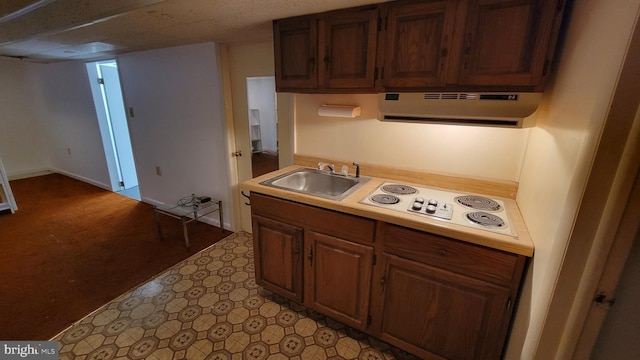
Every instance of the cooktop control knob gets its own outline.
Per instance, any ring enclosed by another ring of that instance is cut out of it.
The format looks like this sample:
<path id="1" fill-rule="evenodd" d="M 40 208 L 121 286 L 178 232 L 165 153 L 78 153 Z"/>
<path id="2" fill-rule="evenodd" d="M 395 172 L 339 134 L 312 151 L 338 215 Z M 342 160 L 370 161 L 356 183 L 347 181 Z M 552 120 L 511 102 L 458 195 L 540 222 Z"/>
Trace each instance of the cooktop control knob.
<path id="1" fill-rule="evenodd" d="M 421 197 L 416 197 L 414 201 L 422 204 L 423 203 L 426 201 Z"/>
<path id="2" fill-rule="evenodd" d="M 431 214 L 435 213 L 437 209 L 435 205 L 427 205 L 426 210 L 427 213 Z"/>
<path id="3" fill-rule="evenodd" d="M 420 203 L 421 202 L 415 201 L 412 206 L 413 211 L 414 210 L 418 210 L 422 209 L 422 204 Z"/>
<path id="4" fill-rule="evenodd" d="M 430 199 L 428 202 L 428 206 L 429 205 L 437 206 L 438 205 L 438 201 L 434 199 Z"/>

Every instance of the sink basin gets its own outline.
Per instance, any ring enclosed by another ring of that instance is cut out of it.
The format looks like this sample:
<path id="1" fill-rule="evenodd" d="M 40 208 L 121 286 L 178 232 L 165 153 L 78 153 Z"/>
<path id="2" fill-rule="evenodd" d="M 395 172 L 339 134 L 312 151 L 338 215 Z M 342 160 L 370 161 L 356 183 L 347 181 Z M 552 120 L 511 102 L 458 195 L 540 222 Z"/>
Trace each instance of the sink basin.
<path id="1" fill-rule="evenodd" d="M 334 200 L 342 200 L 361 186 L 369 179 L 365 178 L 357 178 L 349 177 L 322 172 L 314 169 L 302 168 L 259 183 L 263 185 L 305 194 L 312 195 Z"/>

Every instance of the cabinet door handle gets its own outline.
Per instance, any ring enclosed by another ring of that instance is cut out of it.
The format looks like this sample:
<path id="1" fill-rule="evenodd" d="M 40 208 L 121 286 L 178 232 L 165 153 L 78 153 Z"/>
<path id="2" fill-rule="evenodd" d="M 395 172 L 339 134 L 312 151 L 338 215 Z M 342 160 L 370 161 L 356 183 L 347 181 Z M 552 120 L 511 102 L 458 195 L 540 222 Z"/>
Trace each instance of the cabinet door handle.
<path id="1" fill-rule="evenodd" d="M 310 58 L 309 60 L 309 64 L 310 72 L 313 72 L 315 67 L 315 58 Z"/>
<path id="2" fill-rule="evenodd" d="M 250 201 L 250 196 L 245 194 L 244 191 L 241 191 L 241 195 Z M 245 206 L 246 205 L 250 206 L 251 205 L 250 202 L 245 202 Z"/>
<path id="3" fill-rule="evenodd" d="M 464 50 L 464 64 L 463 66 L 465 70 L 468 66 L 469 59 L 471 51 L 471 34 L 467 34 L 467 39 L 466 44 Z"/>
<path id="4" fill-rule="evenodd" d="M 445 36 L 443 42 L 444 45 L 441 50 L 441 55 L 442 57 L 446 57 L 448 53 L 448 36 Z"/>
<path id="5" fill-rule="evenodd" d="M 311 248 L 308 256 L 307 257 L 310 263 L 310 265 L 312 264 L 313 256 L 313 248 Z"/>

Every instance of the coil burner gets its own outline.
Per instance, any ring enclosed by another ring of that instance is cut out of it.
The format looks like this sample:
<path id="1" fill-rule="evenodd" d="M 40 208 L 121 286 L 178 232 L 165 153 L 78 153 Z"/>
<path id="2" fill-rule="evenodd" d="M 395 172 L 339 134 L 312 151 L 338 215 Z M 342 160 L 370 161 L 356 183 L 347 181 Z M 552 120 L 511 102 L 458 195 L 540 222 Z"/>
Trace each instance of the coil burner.
<path id="1" fill-rule="evenodd" d="M 383 182 L 373 191 L 360 199 L 359 203 L 386 209 L 405 214 L 409 216 L 414 216 L 411 221 L 422 222 L 437 226 L 445 226 L 453 225 L 474 229 L 478 231 L 491 232 L 517 238 L 516 227 L 510 224 L 509 209 L 509 200 L 498 198 L 494 199 L 478 195 L 452 192 L 442 189 L 425 187 L 417 185 L 407 185 L 400 182 L 390 182 Z"/>
<path id="2" fill-rule="evenodd" d="M 470 221 L 479 225 L 490 227 L 494 227 L 501 228 L 506 226 L 506 225 L 502 218 L 492 214 L 480 211 L 478 212 L 470 212 L 465 214 L 465 217 Z"/>
<path id="3" fill-rule="evenodd" d="M 399 198 L 393 195 L 387 194 L 377 194 L 372 196 L 371 196 L 370 200 L 373 202 L 381 204 L 389 205 L 390 204 L 395 204 L 399 202 L 400 200 Z"/>
<path id="4" fill-rule="evenodd" d="M 406 195 L 413 194 L 417 193 L 417 189 L 414 188 L 410 186 L 397 184 L 389 184 L 384 186 L 383 185 L 382 190 L 388 193 L 400 195 Z"/>
<path id="5" fill-rule="evenodd" d="M 501 207 L 499 203 L 491 199 L 485 197 L 473 195 L 455 196 L 455 201 L 459 204 L 463 206 L 477 210 L 490 211 L 500 211 Z"/>

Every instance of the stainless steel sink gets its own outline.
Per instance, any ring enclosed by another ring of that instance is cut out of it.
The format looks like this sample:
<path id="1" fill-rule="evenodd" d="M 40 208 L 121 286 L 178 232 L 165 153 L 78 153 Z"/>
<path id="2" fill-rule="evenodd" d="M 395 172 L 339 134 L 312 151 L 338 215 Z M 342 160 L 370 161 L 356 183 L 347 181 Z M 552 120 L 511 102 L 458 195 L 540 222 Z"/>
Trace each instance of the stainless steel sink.
<path id="1" fill-rule="evenodd" d="M 356 178 L 343 176 L 306 168 L 302 168 L 262 182 L 259 184 L 272 187 L 334 200 L 342 200 L 352 193 L 369 179 L 361 177 Z"/>

